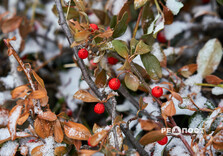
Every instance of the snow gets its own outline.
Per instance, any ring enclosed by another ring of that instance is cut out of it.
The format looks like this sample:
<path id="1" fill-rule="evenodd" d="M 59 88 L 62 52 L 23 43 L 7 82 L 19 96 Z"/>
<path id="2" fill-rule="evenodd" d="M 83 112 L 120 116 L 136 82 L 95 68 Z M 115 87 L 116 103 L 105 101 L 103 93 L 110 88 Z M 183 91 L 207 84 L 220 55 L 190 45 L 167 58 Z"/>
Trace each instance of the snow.
<path id="1" fill-rule="evenodd" d="M 216 95 L 220 95 L 223 94 L 223 88 L 221 87 L 214 87 L 212 90 L 212 94 Z"/>
<path id="2" fill-rule="evenodd" d="M 158 42 L 155 42 L 152 47 L 152 49 L 151 53 L 155 56 L 156 56 L 157 59 L 161 62 L 163 59 L 163 52 L 162 54 L 161 49 Z"/>
<path id="3" fill-rule="evenodd" d="M 0 105 L 3 105 L 5 101 L 10 100 L 11 99 L 11 95 L 10 91 L 3 91 L 5 92 L 0 92 Z"/>
<path id="4" fill-rule="evenodd" d="M 169 56 L 175 54 L 176 55 L 180 53 L 181 52 L 181 48 L 168 47 L 168 48 L 163 50 L 163 51 L 165 55 L 165 56 Z"/>
<path id="5" fill-rule="evenodd" d="M 199 125 L 203 120 L 203 118 L 201 114 L 196 114 L 192 119 L 189 125 L 189 128 L 197 128 Z M 200 126 L 202 126 L 201 124 Z"/>
<path id="6" fill-rule="evenodd" d="M 160 18 L 160 14 L 157 14 L 155 18 L 148 28 L 147 30 L 147 34 L 151 34 L 153 32 L 156 21 Z"/>
<path id="7" fill-rule="evenodd" d="M 144 66 L 139 55 L 137 55 L 133 60 L 133 62 L 138 64 L 139 65 L 144 68 Z"/>
<path id="8" fill-rule="evenodd" d="M 81 101 L 73 98 L 74 93 L 78 91 L 79 89 L 79 84 L 81 76 L 81 72 L 79 68 L 72 68 L 67 71 L 60 72 L 59 74 L 61 82 L 61 84 L 58 88 L 58 89 L 60 93 L 61 94 L 57 94 L 57 97 L 65 97 L 67 103 L 69 108 L 73 111 L 77 108 L 77 107 L 76 103 Z"/>
<path id="9" fill-rule="evenodd" d="M 186 153 L 185 148 L 184 148 L 181 146 L 177 146 L 173 148 L 172 148 L 169 154 L 172 156 L 179 156 L 177 155 L 184 156 L 190 156 L 190 154 L 188 153 Z"/>
<path id="10" fill-rule="evenodd" d="M 3 156 L 11 156 L 15 155 L 16 152 L 19 145 L 16 141 L 9 141 L 6 143 L 4 143 L 0 150 L 0 155 Z"/>
<path id="11" fill-rule="evenodd" d="M 183 3 L 182 3 L 177 0 L 167 0 L 166 3 L 166 5 L 171 11 L 174 15 L 177 15 L 182 7 L 183 7 Z"/>
<path id="12" fill-rule="evenodd" d="M 4 140 L 10 137 L 10 132 L 9 134 L 8 128 L 1 128 L 0 131 L 0 140 Z"/>
<path id="13" fill-rule="evenodd" d="M 151 113 L 151 115 L 158 116 L 160 116 L 160 110 L 157 103 L 155 102 L 153 102 L 153 100 L 151 96 L 147 96 L 149 97 L 144 97 L 143 100 L 145 103 L 149 103 L 148 104 L 145 109 L 148 113 Z"/>
<path id="14" fill-rule="evenodd" d="M 129 42 L 131 39 L 131 30 L 129 26 L 128 26 L 125 33 L 121 36 L 115 39 L 120 40 L 122 40 L 126 42 Z"/>
<path id="15" fill-rule="evenodd" d="M 201 86 L 194 85 L 197 83 L 202 83 L 203 77 L 202 79 L 202 75 L 198 73 L 199 74 L 193 75 L 187 78 L 184 82 L 186 85 L 191 87 L 191 92 L 198 93 L 201 91 Z"/>
<path id="16" fill-rule="evenodd" d="M 4 109 L 0 109 L 0 125 L 2 126 L 6 126 L 8 123 L 8 119 L 9 111 L 8 111 Z"/>
<path id="17" fill-rule="evenodd" d="M 158 33 L 160 30 L 164 29 L 164 18 L 161 17 L 157 20 L 156 25 L 156 26 L 153 33 L 154 35 Z"/>
<path id="18" fill-rule="evenodd" d="M 26 143 L 26 147 L 27 145 L 29 149 L 29 155 L 31 155 L 31 151 L 36 147 L 44 144 L 40 141 L 36 142 L 34 142 Z"/>
<path id="19" fill-rule="evenodd" d="M 211 126 L 211 124 L 212 124 L 214 120 L 221 111 L 221 108 L 217 108 L 219 109 L 214 110 L 210 116 L 209 116 L 205 122 L 204 128 L 207 130 L 209 130 Z"/>
<path id="20" fill-rule="evenodd" d="M 131 103 L 127 100 L 126 100 L 122 103 L 124 104 L 118 105 L 116 107 L 117 111 L 121 112 L 130 111 L 131 110 L 132 111 L 136 111 L 136 108 L 131 104 L 133 103 Z"/>
<path id="21" fill-rule="evenodd" d="M 72 137 L 78 136 L 84 138 L 85 136 L 85 134 L 81 131 L 77 131 L 77 130 L 73 128 L 69 128 L 69 133 L 68 131 L 69 136 L 74 136 Z"/>
<path id="22" fill-rule="evenodd" d="M 1 76 L 0 81 L 2 81 L 6 89 L 9 89 L 14 88 L 15 84 L 15 77 L 14 77 L 11 75 L 7 75 L 6 77 L 2 77 Z"/>
<path id="23" fill-rule="evenodd" d="M 118 15 L 118 14 L 123 6 L 127 0 L 115 0 L 115 3 L 114 1 L 112 11 L 113 15 Z"/>
<path id="24" fill-rule="evenodd" d="M 54 156 L 54 146 L 55 142 L 53 136 L 49 136 L 51 137 L 45 138 L 45 142 L 46 142 L 42 148 L 41 149 L 42 154 L 43 152 L 43 156 Z"/>
<path id="25" fill-rule="evenodd" d="M 192 9 L 192 13 L 193 13 L 195 18 L 198 17 L 207 12 L 211 12 L 212 10 L 211 5 L 200 5 L 202 6 L 197 6 Z"/>
<path id="26" fill-rule="evenodd" d="M 115 138 L 114 137 L 115 133 L 113 133 L 113 129 L 111 132 L 110 130 L 109 137 L 108 135 L 110 146 L 111 144 L 114 148 L 115 146 Z M 118 146 L 121 147 L 123 142 L 123 138 L 119 136 L 118 130 L 119 126 L 117 126 L 115 127 L 116 131 L 117 137 Z"/>
<path id="27" fill-rule="evenodd" d="M 192 24 L 184 22 L 177 21 L 175 22 L 174 22 L 170 25 L 166 25 L 164 31 L 166 39 L 169 40 L 173 39 L 176 35 L 188 29 L 192 26 Z"/>

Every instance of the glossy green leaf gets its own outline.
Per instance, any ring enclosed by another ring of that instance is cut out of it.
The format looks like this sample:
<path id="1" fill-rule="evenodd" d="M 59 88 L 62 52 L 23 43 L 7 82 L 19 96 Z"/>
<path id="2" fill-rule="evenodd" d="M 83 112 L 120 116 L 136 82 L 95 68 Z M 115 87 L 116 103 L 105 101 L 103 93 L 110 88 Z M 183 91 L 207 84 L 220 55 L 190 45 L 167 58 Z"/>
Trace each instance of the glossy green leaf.
<path id="1" fill-rule="evenodd" d="M 134 8 L 137 9 L 143 6 L 148 0 L 134 0 Z"/>
<path id="2" fill-rule="evenodd" d="M 146 34 L 144 35 L 140 38 L 144 41 L 143 42 L 152 47 L 153 43 L 154 45 L 155 39 L 152 35 L 153 34 Z"/>
<path id="3" fill-rule="evenodd" d="M 149 75 L 152 79 L 157 80 L 161 78 L 162 76 L 162 70 L 160 64 L 160 63 L 156 57 L 150 53 L 146 53 L 148 54 L 140 55 L 141 57 L 141 59 L 146 70 Z"/>
<path id="4" fill-rule="evenodd" d="M 117 16 L 115 16 L 117 15 L 113 16 L 110 22 L 110 28 L 114 28 L 116 26 L 117 22 Z"/>
<path id="5" fill-rule="evenodd" d="M 138 41 L 134 38 L 132 38 L 130 42 L 130 46 L 131 50 L 130 51 L 132 56 L 134 54 L 136 47 L 136 45 L 140 42 Z"/>
<path id="6" fill-rule="evenodd" d="M 197 68 L 198 73 L 205 77 L 208 75 L 209 75 L 214 72 L 217 68 L 221 60 L 223 52 L 222 50 L 222 46 L 220 42 L 216 39 L 210 39 L 199 52 L 198 55 L 197 60 L 198 70 Z"/>
<path id="7" fill-rule="evenodd" d="M 146 4 L 143 9 L 141 23 L 142 23 L 142 27 L 144 34 L 146 34 L 148 29 L 148 28 L 153 21 L 154 19 L 154 15 L 152 9 L 150 5 L 150 3 L 146 3 Z"/>
<path id="8" fill-rule="evenodd" d="M 116 38 L 122 36 L 125 32 L 127 28 L 127 23 L 126 25 L 128 17 L 128 16 L 127 12 L 125 12 L 122 17 L 121 19 L 115 27 L 114 30 L 113 34 L 113 38 Z"/>
<path id="9" fill-rule="evenodd" d="M 118 54 L 124 58 L 127 58 L 128 54 L 128 50 L 129 51 L 125 42 L 120 40 L 113 40 L 112 42 L 112 46 L 113 45 L 115 50 L 116 50 Z"/>
<path id="10" fill-rule="evenodd" d="M 137 76 L 136 76 L 131 73 L 127 73 L 125 76 L 124 81 L 127 87 L 128 88 L 134 91 L 138 91 L 137 90 L 140 84 L 140 82 Z"/>
<path id="11" fill-rule="evenodd" d="M 139 55 L 144 54 L 145 54 L 149 52 L 150 50 L 150 46 L 149 46 L 146 44 L 141 40 L 140 40 L 136 47 L 135 52 L 137 54 L 141 54 Z"/>

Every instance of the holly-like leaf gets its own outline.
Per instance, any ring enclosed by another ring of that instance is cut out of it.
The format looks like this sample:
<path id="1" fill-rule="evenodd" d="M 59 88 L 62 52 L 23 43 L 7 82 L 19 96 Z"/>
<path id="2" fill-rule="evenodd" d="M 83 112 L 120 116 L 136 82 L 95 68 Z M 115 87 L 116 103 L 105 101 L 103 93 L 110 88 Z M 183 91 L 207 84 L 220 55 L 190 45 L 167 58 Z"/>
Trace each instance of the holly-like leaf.
<path id="1" fill-rule="evenodd" d="M 149 52 L 151 48 L 150 47 L 150 46 L 146 44 L 141 40 L 140 40 L 136 47 L 135 52 L 137 54 L 141 54 L 139 55 L 144 54 L 145 54 Z"/>
<path id="2" fill-rule="evenodd" d="M 162 114 L 166 115 L 167 116 L 172 116 L 176 114 L 176 110 L 174 104 L 172 100 L 168 101 L 166 103 L 162 104 L 161 108 L 162 112 Z"/>
<path id="3" fill-rule="evenodd" d="M 91 135 L 90 131 L 83 125 L 81 124 L 70 121 L 66 122 L 64 124 L 64 131 L 67 137 L 78 140 L 88 140 L 88 139 Z"/>
<path id="4" fill-rule="evenodd" d="M 158 141 L 162 139 L 166 136 L 166 133 L 161 133 L 161 130 L 154 130 L 156 131 L 152 131 L 147 133 L 141 138 L 139 142 L 141 143 L 139 144 L 146 145 L 150 143 L 154 143 L 152 142 Z"/>
<path id="5" fill-rule="evenodd" d="M 148 0 L 134 0 L 134 8 L 137 9 L 143 6 Z"/>
<path id="6" fill-rule="evenodd" d="M 32 90 L 26 85 L 22 85 L 17 87 L 11 92 L 12 98 L 13 99 L 22 98 L 27 95 L 28 92 Z"/>
<path id="7" fill-rule="evenodd" d="M 140 84 L 140 82 L 138 78 L 138 77 L 131 73 L 127 73 L 125 76 L 124 80 L 127 87 L 128 88 L 134 91 L 138 91 L 137 90 Z"/>
<path id="8" fill-rule="evenodd" d="M 149 75 L 152 79 L 157 80 L 161 78 L 162 76 L 162 70 L 160 64 L 160 63 L 156 57 L 150 53 L 146 53 L 148 54 L 140 55 L 141 57 L 141 59 L 146 70 Z"/>
<path id="9" fill-rule="evenodd" d="M 15 140 L 16 138 L 16 127 L 17 123 L 22 111 L 23 107 L 24 106 L 19 105 L 15 105 L 17 106 L 14 106 L 11 110 L 9 114 L 8 125 L 8 129 L 10 133 L 11 137 L 11 140 Z"/>
<path id="10" fill-rule="evenodd" d="M 221 60 L 223 52 L 222 51 L 222 46 L 220 42 L 215 38 L 216 39 L 210 39 L 199 52 L 198 54 L 197 61 L 198 69 L 198 73 L 205 77 L 208 75 L 209 75 L 214 72 L 217 68 Z"/>
<path id="11" fill-rule="evenodd" d="M 128 56 L 128 52 L 129 52 L 128 48 L 126 44 L 126 42 L 119 40 L 113 40 L 112 42 L 112 46 L 113 45 L 115 50 L 116 50 L 118 54 L 124 58 L 127 58 Z"/>
<path id="12" fill-rule="evenodd" d="M 80 90 L 76 92 L 73 97 L 76 99 L 83 100 L 81 101 L 88 102 L 100 102 L 100 100 L 94 96 L 92 95 L 88 92 L 84 90 Z"/>
<path id="13" fill-rule="evenodd" d="M 122 36 L 125 32 L 127 28 L 127 24 L 128 14 L 129 13 L 125 12 L 122 17 L 121 19 L 115 27 L 114 30 L 112 37 L 113 35 L 113 38 L 116 38 Z"/>
<path id="14" fill-rule="evenodd" d="M 186 65 L 180 68 L 178 71 L 181 75 L 187 78 L 193 74 L 197 69 L 197 64 L 188 64 L 190 65 Z"/>
<path id="15" fill-rule="evenodd" d="M 208 82 L 206 83 L 218 85 L 219 84 L 223 82 L 223 80 L 218 77 L 214 75 L 207 75 L 205 78 L 205 80 Z"/>

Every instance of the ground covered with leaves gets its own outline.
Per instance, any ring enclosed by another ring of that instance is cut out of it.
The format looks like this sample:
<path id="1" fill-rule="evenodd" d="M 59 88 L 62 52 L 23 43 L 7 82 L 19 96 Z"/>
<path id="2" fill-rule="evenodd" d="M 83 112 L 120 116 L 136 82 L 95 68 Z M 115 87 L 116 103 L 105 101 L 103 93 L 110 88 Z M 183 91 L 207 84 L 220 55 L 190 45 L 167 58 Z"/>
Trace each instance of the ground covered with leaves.
<path id="1" fill-rule="evenodd" d="M 0 155 L 4 156 L 25 155 L 44 156 L 59 155 L 132 155 L 153 156 L 168 155 L 172 156 L 181 155 L 209 155 L 213 156 L 222 155 L 223 145 L 223 63 L 222 59 L 223 29 L 223 0 L 216 0 L 109 0 L 33 0 L 29 1 L 9 0 L 2 0 L 0 6 Z"/>

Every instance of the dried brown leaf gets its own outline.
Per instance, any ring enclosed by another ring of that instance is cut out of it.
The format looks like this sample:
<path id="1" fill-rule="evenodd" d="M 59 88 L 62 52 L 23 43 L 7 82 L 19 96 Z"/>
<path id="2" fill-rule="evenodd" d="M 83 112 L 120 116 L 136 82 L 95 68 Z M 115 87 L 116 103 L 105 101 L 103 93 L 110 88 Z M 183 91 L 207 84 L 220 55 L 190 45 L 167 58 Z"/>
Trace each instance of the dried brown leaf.
<path id="1" fill-rule="evenodd" d="M 184 103 L 183 102 L 183 100 L 181 96 L 179 96 L 181 95 L 173 91 L 171 91 L 172 96 L 179 101 L 180 101 L 180 104 Z"/>
<path id="2" fill-rule="evenodd" d="M 51 111 L 52 110 L 48 110 L 45 112 L 39 113 L 38 116 L 41 120 L 42 119 L 49 121 L 55 121 L 57 118 L 56 114 Z"/>
<path id="3" fill-rule="evenodd" d="M 106 30 L 106 31 L 99 34 L 94 37 L 94 38 L 98 37 L 103 38 L 108 38 L 112 37 L 113 31 L 113 30 L 109 28 L 109 29 Z"/>
<path id="4" fill-rule="evenodd" d="M 161 108 L 162 112 L 162 114 L 165 114 L 167 116 L 172 116 L 176 114 L 176 110 L 174 105 L 173 100 L 169 100 L 171 101 L 167 101 L 167 102 L 162 104 Z"/>
<path id="5" fill-rule="evenodd" d="M 21 145 L 23 146 L 19 147 L 20 153 L 21 155 L 26 156 L 28 153 L 28 147 L 25 145 Z"/>
<path id="6" fill-rule="evenodd" d="M 64 125 L 64 131 L 67 137 L 78 140 L 88 140 L 88 139 L 91 135 L 90 131 L 83 125 L 79 123 L 71 122 L 73 121 L 67 121 L 69 122 L 65 122 Z"/>
<path id="7" fill-rule="evenodd" d="M 62 156 L 66 154 L 67 152 L 67 148 L 64 146 L 58 146 L 60 147 L 56 147 L 54 153 L 55 156 Z"/>
<path id="8" fill-rule="evenodd" d="M 74 94 L 74 98 L 77 99 L 81 100 L 85 102 L 100 102 L 100 100 L 94 96 L 92 95 L 88 92 L 84 90 L 80 90 L 78 91 Z"/>
<path id="9" fill-rule="evenodd" d="M 91 33 L 91 32 L 85 30 L 75 33 L 74 37 L 76 42 L 79 42 L 87 39 Z"/>
<path id="10" fill-rule="evenodd" d="M 207 75 L 205 78 L 205 81 L 206 79 L 207 83 L 217 85 L 223 82 L 223 80 L 218 77 L 214 75 Z"/>
<path id="11" fill-rule="evenodd" d="M 173 23 L 173 17 L 174 17 L 172 13 L 167 7 L 163 5 L 163 12 L 165 21 L 165 25 L 169 25 Z"/>
<path id="12" fill-rule="evenodd" d="M 55 121 L 54 130 L 54 137 L 56 142 L 61 143 L 63 140 L 64 135 L 61 127 L 60 121 L 58 119 Z"/>
<path id="13" fill-rule="evenodd" d="M 21 98 L 22 98 L 27 95 L 27 94 L 31 89 L 26 85 L 22 85 L 17 87 L 11 92 L 12 98 L 12 99 Z"/>
<path id="14" fill-rule="evenodd" d="M 152 142 L 158 141 L 162 139 L 166 136 L 166 133 L 161 133 L 161 130 L 154 130 L 156 131 L 152 131 L 147 133 L 141 138 L 139 142 L 141 143 L 139 144 L 146 145 L 150 143 L 154 143 Z"/>
<path id="15" fill-rule="evenodd" d="M 74 142 L 73 143 L 77 151 L 78 150 L 79 150 L 82 145 L 82 141 L 80 140 L 74 140 Z"/>
<path id="16" fill-rule="evenodd" d="M 105 86 L 107 82 L 106 72 L 103 68 L 101 71 L 101 72 L 98 73 L 95 80 L 95 84 L 100 88 L 104 87 Z"/>
<path id="17" fill-rule="evenodd" d="M 188 64 L 190 65 L 186 65 L 180 68 L 178 71 L 181 75 L 187 78 L 193 74 L 197 69 L 197 64 Z"/>
<path id="18" fill-rule="evenodd" d="M 141 126 L 142 129 L 146 131 L 149 131 L 153 129 L 158 127 L 158 125 L 152 121 L 148 120 L 144 120 L 140 119 L 138 121 L 140 122 Z"/>
<path id="19" fill-rule="evenodd" d="M 48 121 L 42 120 L 38 118 L 36 118 L 36 120 L 34 122 L 34 126 L 36 134 L 42 138 L 46 138 L 46 137 L 50 136 L 51 132 L 51 125 Z"/>
<path id="20" fill-rule="evenodd" d="M 0 108 L 0 119 L 1 123 L 0 121 L 0 127 L 6 127 L 8 123 L 9 114 L 9 110 L 5 108 Z"/>
<path id="21" fill-rule="evenodd" d="M 83 149 L 85 150 L 79 150 L 78 152 L 78 156 L 90 156 L 99 151 L 93 150 L 87 150 Z"/>
<path id="22" fill-rule="evenodd" d="M 18 16 L 14 16 L 14 17 L 4 20 L 1 26 L 2 32 L 4 33 L 8 33 L 13 31 L 19 27 L 21 23 L 23 18 Z"/>
<path id="23" fill-rule="evenodd" d="M 45 88 L 44 81 L 43 82 L 42 78 L 39 77 L 37 73 L 33 70 L 32 69 L 32 73 L 35 79 L 42 88 Z"/>
<path id="24" fill-rule="evenodd" d="M 43 156 L 43 154 L 41 150 L 41 148 L 45 145 L 40 145 L 32 149 L 31 154 L 31 156 Z"/>
<path id="25" fill-rule="evenodd" d="M 89 142 L 91 146 L 97 146 L 101 140 L 103 140 L 107 135 L 109 131 L 110 130 L 103 130 L 99 132 L 94 134 L 94 135 L 90 137 Z"/>
<path id="26" fill-rule="evenodd" d="M 44 90 L 34 90 L 36 91 L 32 91 L 32 92 L 29 96 L 29 98 L 34 99 L 39 99 L 43 98 L 47 96 L 47 92 Z"/>
<path id="27" fill-rule="evenodd" d="M 22 125 L 28 118 L 30 114 L 28 113 L 30 112 L 28 112 L 24 113 L 18 120 L 17 123 L 18 125 Z"/>

